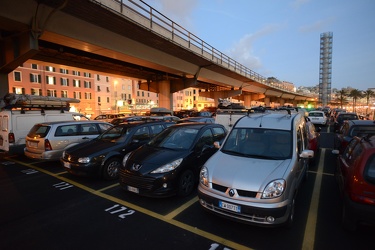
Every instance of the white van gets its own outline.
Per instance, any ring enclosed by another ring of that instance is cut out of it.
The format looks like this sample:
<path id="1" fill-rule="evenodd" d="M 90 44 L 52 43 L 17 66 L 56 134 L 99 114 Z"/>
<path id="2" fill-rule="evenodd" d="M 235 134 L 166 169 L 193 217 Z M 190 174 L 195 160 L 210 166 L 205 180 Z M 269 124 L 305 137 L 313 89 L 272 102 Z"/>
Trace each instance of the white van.
<path id="1" fill-rule="evenodd" d="M 307 177 L 309 161 L 314 155 L 314 151 L 308 149 L 308 140 L 306 132 L 305 118 L 303 113 L 286 112 L 252 113 L 242 117 L 235 123 L 220 149 L 205 163 L 200 172 L 200 181 L 198 189 L 199 202 L 203 208 L 218 215 L 242 222 L 256 225 L 269 226 L 283 225 L 291 226 L 293 221 L 296 195 L 302 180 Z"/>
<path id="2" fill-rule="evenodd" d="M 25 146 L 25 139 L 27 134 L 34 125 L 34 124 L 38 123 L 56 121 L 73 121 L 75 113 L 67 112 L 62 113 L 62 110 L 20 110 L 6 110 L 0 111 L 0 150 L 2 150 L 11 153 L 22 153 Z"/>

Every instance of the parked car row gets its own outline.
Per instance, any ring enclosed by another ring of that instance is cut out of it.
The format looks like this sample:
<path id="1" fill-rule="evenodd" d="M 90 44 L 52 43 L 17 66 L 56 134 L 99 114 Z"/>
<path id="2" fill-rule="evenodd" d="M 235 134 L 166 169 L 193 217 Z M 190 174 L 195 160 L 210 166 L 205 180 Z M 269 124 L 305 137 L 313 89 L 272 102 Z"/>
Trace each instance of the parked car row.
<path id="1" fill-rule="evenodd" d="M 293 224 L 296 196 L 303 180 L 307 178 L 309 165 L 319 152 L 320 125 L 328 124 L 311 118 L 321 117 L 318 111 L 310 111 L 307 118 L 303 112 L 250 113 L 241 117 L 228 132 L 222 124 L 217 124 L 212 117 L 199 117 L 180 119 L 176 122 L 168 119 L 146 119 L 145 117 L 117 118 L 113 124 L 98 120 L 82 121 L 43 122 L 35 124 L 26 137 L 25 156 L 35 159 L 60 160 L 62 166 L 71 174 L 81 176 L 97 176 L 106 180 L 118 180 L 124 191 L 148 197 L 188 196 L 197 186 L 200 205 L 203 209 L 223 217 L 245 223 L 263 226 L 285 226 L 289 227 Z M 345 228 L 354 229 L 359 222 L 375 220 L 375 125 L 374 121 L 358 120 L 345 120 L 341 128 L 335 135 L 335 148 L 334 153 L 338 154 L 338 165 L 336 175 L 344 202 L 342 219 Z"/>

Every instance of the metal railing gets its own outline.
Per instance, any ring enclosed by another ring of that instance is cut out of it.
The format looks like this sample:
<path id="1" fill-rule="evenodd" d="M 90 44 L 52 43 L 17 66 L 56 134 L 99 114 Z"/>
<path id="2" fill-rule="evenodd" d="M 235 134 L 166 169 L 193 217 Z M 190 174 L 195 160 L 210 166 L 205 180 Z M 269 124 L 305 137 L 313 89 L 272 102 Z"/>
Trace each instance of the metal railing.
<path id="1" fill-rule="evenodd" d="M 297 94 L 281 86 L 276 86 L 273 84 L 267 82 L 267 78 L 262 76 L 241 64 L 218 50 L 181 26 L 170 19 L 143 1 L 141 0 L 136 1 L 132 0 L 89 0 L 137 24 L 142 26 L 148 30 L 155 33 L 169 41 L 174 43 L 212 62 L 237 73 L 259 83 L 287 92 Z"/>

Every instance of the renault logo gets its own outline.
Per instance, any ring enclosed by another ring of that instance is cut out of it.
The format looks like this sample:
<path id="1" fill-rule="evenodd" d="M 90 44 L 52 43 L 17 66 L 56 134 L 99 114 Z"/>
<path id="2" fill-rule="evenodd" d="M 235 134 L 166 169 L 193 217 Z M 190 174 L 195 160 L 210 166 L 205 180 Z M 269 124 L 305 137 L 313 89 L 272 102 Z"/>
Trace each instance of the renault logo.
<path id="1" fill-rule="evenodd" d="M 235 194 L 235 190 L 234 189 L 230 189 L 229 192 L 230 197 L 233 197 Z"/>
<path id="2" fill-rule="evenodd" d="M 143 165 L 137 164 L 133 164 L 132 169 L 132 170 L 137 171 L 139 171 L 142 166 Z"/>

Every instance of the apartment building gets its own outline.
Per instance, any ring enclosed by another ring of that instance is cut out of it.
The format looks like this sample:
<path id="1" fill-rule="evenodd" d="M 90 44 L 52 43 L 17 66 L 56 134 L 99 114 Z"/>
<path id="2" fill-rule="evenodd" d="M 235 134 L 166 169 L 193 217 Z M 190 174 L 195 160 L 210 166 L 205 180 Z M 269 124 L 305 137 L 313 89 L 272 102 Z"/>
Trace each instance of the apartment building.
<path id="1" fill-rule="evenodd" d="M 71 111 L 79 112 L 84 114 L 89 117 L 93 118 L 100 114 L 107 113 L 121 113 L 138 114 L 147 112 L 151 107 L 158 107 L 159 101 L 159 94 L 139 89 L 139 79 L 131 79 L 116 75 L 109 75 L 84 69 L 33 60 L 28 60 L 8 75 L 9 83 L 9 92 L 19 94 L 73 98 L 79 99 L 80 103 L 71 104 Z M 199 96 L 199 89 L 191 88 L 173 93 L 173 110 L 190 109 L 195 109 L 200 110 L 206 107 L 210 107 L 214 106 L 214 100 L 212 99 Z"/>

